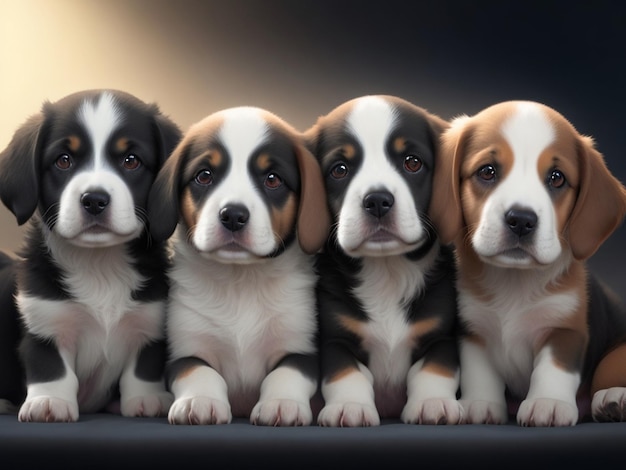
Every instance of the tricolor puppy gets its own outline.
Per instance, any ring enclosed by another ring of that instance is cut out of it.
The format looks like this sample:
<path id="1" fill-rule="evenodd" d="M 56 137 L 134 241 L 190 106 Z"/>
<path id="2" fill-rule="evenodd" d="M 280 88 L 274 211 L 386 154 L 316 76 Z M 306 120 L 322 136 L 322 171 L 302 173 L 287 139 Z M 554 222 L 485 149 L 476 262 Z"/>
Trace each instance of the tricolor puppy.
<path id="1" fill-rule="evenodd" d="M 232 417 L 249 418 L 252 423 L 263 425 L 307 425 L 312 421 L 311 398 L 316 390 L 318 381 L 316 305 L 314 291 L 316 279 L 312 256 L 325 242 L 329 225 L 320 170 L 314 158 L 305 148 L 299 134 L 286 123 L 266 110 L 250 107 L 237 107 L 214 113 L 191 127 L 157 178 L 150 200 L 150 212 L 161 223 L 152 225 L 156 239 L 168 238 L 179 221 L 173 244 L 174 252 L 167 322 L 170 358 L 167 375 L 175 400 L 169 412 L 169 421 L 174 424 L 217 424 L 230 422 Z"/>
<path id="2" fill-rule="evenodd" d="M 306 134 L 322 167 L 329 206 L 334 222 L 329 239 L 317 262 L 320 278 L 318 292 L 320 322 L 321 388 L 325 404 L 319 415 L 318 423 L 325 426 L 377 426 L 382 418 L 400 418 L 407 423 L 459 423 L 462 409 L 456 399 L 458 384 L 458 360 L 455 336 L 456 316 L 456 298 L 454 284 L 454 265 L 451 250 L 441 246 L 429 218 L 428 209 L 431 199 L 433 171 L 438 164 L 439 138 L 448 123 L 412 104 L 392 96 L 365 96 L 344 103 L 319 120 Z"/>
<path id="3" fill-rule="evenodd" d="M 591 413 L 596 420 L 626 420 L 626 346 L 618 341 L 626 339 L 626 315 L 617 301 L 587 271 L 584 263 L 620 224 L 626 211 L 626 191 L 618 180 L 612 176 L 590 138 L 580 135 L 562 115 L 547 106 L 532 102 L 516 101 L 496 104 L 471 117 L 458 117 L 444 136 L 442 164 L 436 172 L 432 215 L 444 242 L 454 241 L 457 246 L 459 306 L 464 333 L 461 342 L 461 395 L 468 423 L 505 423 L 508 419 L 505 392 L 522 401 L 517 412 L 517 423 L 526 426 L 563 426 L 576 424 L 580 418 L 576 400 L 592 393 Z"/>
<path id="4" fill-rule="evenodd" d="M 130 95 L 119 91 L 94 90 L 73 94 L 53 103 L 48 102 L 16 132 L 8 146 L 0 155 L 0 197 L 21 224 L 29 221 L 28 231 L 16 268 L 16 304 L 24 329 L 19 352 L 25 373 L 27 393 L 19 412 L 20 421 L 76 421 L 81 413 L 97 412 L 110 404 L 119 389 L 121 413 L 127 416 L 155 416 L 166 412 L 172 400 L 165 388 L 162 373 L 165 358 L 164 337 L 165 302 L 167 294 L 166 255 L 164 244 L 151 241 L 148 234 L 147 201 L 149 191 L 158 171 L 181 136 L 178 128 L 153 105 L 149 105 Z M 13 308 L 4 305 L 3 316 Z"/>

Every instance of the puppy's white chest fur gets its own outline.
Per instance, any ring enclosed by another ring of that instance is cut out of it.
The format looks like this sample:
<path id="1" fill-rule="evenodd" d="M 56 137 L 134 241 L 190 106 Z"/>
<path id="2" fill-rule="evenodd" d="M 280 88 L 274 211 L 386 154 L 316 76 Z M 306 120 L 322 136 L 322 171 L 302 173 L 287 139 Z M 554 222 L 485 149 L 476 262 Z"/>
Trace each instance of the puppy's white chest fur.
<path id="1" fill-rule="evenodd" d="M 190 356 L 200 357 L 220 373 L 227 383 L 231 402 L 256 400 L 260 384 L 267 374 L 286 353 L 313 353 L 316 324 L 314 292 L 315 277 L 312 268 L 312 261 L 295 244 L 278 257 L 247 265 L 224 264 L 203 258 L 183 242 L 175 242 L 175 253 L 168 319 L 172 359 Z"/>
<path id="2" fill-rule="evenodd" d="M 488 300 L 472 294 L 461 287 L 459 291 L 459 298 L 461 319 L 467 323 L 471 331 L 478 334 L 484 339 L 495 368 L 503 378 L 507 386 L 518 396 L 525 396 L 528 390 L 530 379 L 534 366 L 534 352 L 538 344 L 542 343 L 550 329 L 562 325 L 563 320 L 574 313 L 580 301 L 576 291 L 547 292 L 544 287 L 553 274 L 552 269 L 544 272 L 496 269 L 488 269 L 483 286 L 490 286 L 491 295 Z M 515 296 L 510 294 L 510 286 L 515 286 L 516 290 Z"/>
<path id="3" fill-rule="evenodd" d="M 358 276 L 360 283 L 354 290 L 354 294 L 361 303 L 368 317 L 368 321 L 364 324 L 362 333 L 363 337 L 362 345 L 369 353 L 368 368 L 374 377 L 374 385 L 384 387 L 404 386 L 411 363 L 411 351 L 414 346 L 410 328 L 407 322 L 407 309 L 410 302 L 424 287 L 424 277 L 425 267 L 431 262 L 427 260 L 417 263 L 407 260 L 403 255 L 383 258 L 364 258 L 362 269 Z"/>
<path id="4" fill-rule="evenodd" d="M 74 247 L 63 243 L 50 236 L 48 242 L 52 255 L 65 274 L 61 282 L 71 298 L 63 300 L 51 300 L 19 292 L 17 299 L 24 320 L 32 333 L 45 338 L 55 338 L 56 345 L 62 354 L 67 354 L 75 362 L 71 365 L 79 379 L 81 408 L 89 411 L 91 403 L 98 403 L 101 397 L 96 392 L 107 393 L 109 385 L 116 381 L 128 359 L 150 339 L 163 337 L 164 307 L 162 302 L 143 303 L 132 300 L 132 291 L 140 287 L 143 280 L 133 267 L 123 245 L 102 249 L 87 249 Z"/>

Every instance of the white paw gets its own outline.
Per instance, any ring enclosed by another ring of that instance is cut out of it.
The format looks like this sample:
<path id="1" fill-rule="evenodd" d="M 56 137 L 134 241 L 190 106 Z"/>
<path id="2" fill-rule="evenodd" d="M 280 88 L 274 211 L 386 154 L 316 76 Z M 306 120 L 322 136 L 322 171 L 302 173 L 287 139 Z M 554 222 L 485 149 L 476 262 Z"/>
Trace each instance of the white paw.
<path id="1" fill-rule="evenodd" d="M 121 415 L 128 417 L 151 417 L 166 416 L 173 401 L 173 395 L 168 392 L 164 391 L 159 393 L 142 396 L 138 396 L 127 399 L 123 399 L 121 403 Z"/>
<path id="2" fill-rule="evenodd" d="M 612 387 L 612 388 L 600 390 L 595 393 L 592 400 L 591 408 L 593 419 L 599 422 L 619 422 L 626 421 L 626 387 Z"/>
<path id="3" fill-rule="evenodd" d="M 525 399 L 520 405 L 517 415 L 517 421 L 520 426 L 572 426 L 576 424 L 578 420 L 578 410 L 576 405 L 565 401 L 548 398 L 539 398 L 535 399 Z"/>
<path id="4" fill-rule="evenodd" d="M 18 416 L 19 421 L 24 422 L 77 422 L 79 415 L 79 410 L 77 401 L 70 402 L 60 398 L 45 396 L 39 396 L 33 398 L 27 399 L 20 408 Z"/>
<path id="5" fill-rule="evenodd" d="M 181 398 L 174 401 L 169 410 L 168 419 L 171 424 L 197 424 L 201 425 L 208 424 L 225 424 L 230 423 L 232 419 L 231 408 L 229 403 L 219 400 L 204 396 L 198 396 L 189 398 Z"/>
<path id="6" fill-rule="evenodd" d="M 459 400 L 463 410 L 464 417 L 463 422 L 469 424 L 506 424 L 508 420 L 508 411 L 505 403 L 483 401 L 481 400 Z"/>
<path id="7" fill-rule="evenodd" d="M 340 404 L 334 404 L 326 405 L 320 412 L 318 418 L 318 424 L 322 426 L 343 427 L 357 427 L 378 426 L 381 422 L 375 406 L 359 403 L 342 403 Z"/>
<path id="8" fill-rule="evenodd" d="M 460 424 L 463 417 L 463 409 L 460 404 L 456 399 L 430 398 L 430 399 L 414 401 L 406 404 L 402 412 L 401 417 L 402 421 L 408 424 Z"/>
<path id="9" fill-rule="evenodd" d="M 312 413 L 309 403 L 300 402 L 295 400 L 287 399 L 273 399 L 257 403 L 253 409 L 250 418 L 250 422 L 257 425 L 276 426 L 305 426 L 311 424 L 312 418 Z"/>

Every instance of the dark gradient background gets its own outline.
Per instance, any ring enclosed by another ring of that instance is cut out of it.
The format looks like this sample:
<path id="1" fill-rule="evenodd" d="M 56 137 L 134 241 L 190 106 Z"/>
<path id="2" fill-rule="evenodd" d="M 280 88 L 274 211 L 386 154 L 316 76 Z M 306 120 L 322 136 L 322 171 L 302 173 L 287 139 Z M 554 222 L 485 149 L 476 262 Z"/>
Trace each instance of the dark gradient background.
<path id="1" fill-rule="evenodd" d="M 47 99 L 53 100 L 83 88 L 108 87 L 124 89 L 147 101 L 154 101 L 184 129 L 211 112 L 235 105 L 254 105 L 268 108 L 304 131 L 317 117 L 344 101 L 363 94 L 383 93 L 398 95 L 448 119 L 463 113 L 472 114 L 498 101 L 513 99 L 537 100 L 558 109 L 583 133 L 594 137 L 610 168 L 622 181 L 626 181 L 625 128 L 626 84 L 626 1 L 449 1 L 412 1 L 184 0 L 0 0 L 0 148 L 5 147 L 16 128 Z M 624 296 L 623 285 L 626 280 L 626 229 L 622 226 L 590 261 L 594 270 Z M 8 210 L 0 209 L 0 248 L 16 249 L 22 236 Z"/>

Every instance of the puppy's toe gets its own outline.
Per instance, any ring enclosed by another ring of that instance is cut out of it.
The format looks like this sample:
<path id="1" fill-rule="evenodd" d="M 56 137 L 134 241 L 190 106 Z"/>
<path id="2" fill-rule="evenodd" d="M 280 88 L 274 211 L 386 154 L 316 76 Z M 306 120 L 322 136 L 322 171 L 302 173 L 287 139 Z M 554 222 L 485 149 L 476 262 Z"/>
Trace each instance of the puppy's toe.
<path id="1" fill-rule="evenodd" d="M 401 417 L 402 421 L 409 424 L 457 424 L 461 423 L 463 416 L 463 409 L 457 399 L 433 398 L 416 401 L 406 404 L 402 412 Z"/>
<path id="2" fill-rule="evenodd" d="M 308 403 L 287 399 L 273 399 L 257 403 L 253 409 L 250 418 L 251 424 L 271 426 L 300 426 L 309 425 L 312 420 L 312 413 Z"/>
<path id="3" fill-rule="evenodd" d="M 598 422 L 621 422 L 626 421 L 626 387 L 613 387 L 608 389 L 600 390 L 594 394 L 591 407 L 593 419 Z"/>
<path id="4" fill-rule="evenodd" d="M 194 425 L 215 424 L 226 424 L 231 422 L 232 418 L 231 409 L 229 404 L 220 400 L 209 397 L 201 396 L 195 397 L 181 398 L 174 401 L 169 410 L 168 419 L 171 424 L 190 424 Z"/>
<path id="5" fill-rule="evenodd" d="M 461 400 L 460 403 L 463 410 L 463 422 L 469 424 L 505 424 L 508 420 L 508 415 L 507 408 L 505 403 L 477 400 Z"/>
<path id="6" fill-rule="evenodd" d="M 578 410 L 576 405 L 565 401 L 548 398 L 539 398 L 535 399 L 527 399 L 522 402 L 518 410 L 517 419 L 518 424 L 522 426 L 572 426 L 576 424 L 578 420 Z"/>
<path id="7" fill-rule="evenodd" d="M 121 412 L 123 416 L 132 417 L 151 417 L 166 416 L 173 401 L 173 395 L 164 391 L 160 393 L 149 395 L 133 397 L 132 398 L 123 400 L 121 404 Z"/>
<path id="8" fill-rule="evenodd" d="M 78 420 L 79 414 L 78 405 L 76 401 L 72 402 L 56 397 L 44 396 L 40 396 L 26 400 L 21 407 L 18 416 L 19 421 L 26 422 L 74 422 Z"/>
<path id="9" fill-rule="evenodd" d="M 376 426 L 380 424 L 380 419 L 375 406 L 367 404 L 357 403 L 341 403 L 337 404 L 328 404 L 321 410 L 318 419 L 318 424 L 322 426 L 345 427 L 353 427 Z"/>

